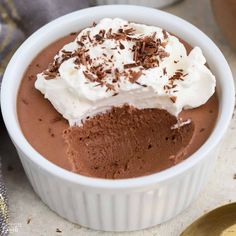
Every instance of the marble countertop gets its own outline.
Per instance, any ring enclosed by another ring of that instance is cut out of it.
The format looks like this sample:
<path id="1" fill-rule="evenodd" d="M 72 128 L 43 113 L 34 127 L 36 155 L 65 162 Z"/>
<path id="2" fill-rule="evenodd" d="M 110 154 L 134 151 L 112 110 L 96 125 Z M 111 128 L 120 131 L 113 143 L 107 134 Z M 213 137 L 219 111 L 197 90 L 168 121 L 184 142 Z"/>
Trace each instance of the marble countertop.
<path id="1" fill-rule="evenodd" d="M 124 233 L 108 233 L 93 231 L 71 223 L 58 216 L 45 205 L 34 192 L 27 179 L 15 150 L 8 136 L 0 118 L 0 154 L 2 158 L 3 166 L 3 171 L 8 192 L 10 213 L 10 227 L 11 235 L 20 235 L 24 236 L 33 235 L 60 235 L 71 236 L 78 235 L 93 236 L 97 235 L 126 236 L 178 236 L 182 230 L 197 218 L 203 214 L 216 207 L 236 200 L 235 187 L 236 189 L 236 179 L 233 178 L 236 173 L 236 118 L 233 118 L 231 125 L 222 143 L 221 149 L 217 163 L 207 185 L 198 198 L 190 207 L 181 214 L 170 221 L 158 226 L 148 229 L 136 232 Z M 229 48 L 222 35 L 218 29 L 211 12 L 210 4 L 208 0 L 186 0 L 164 9 L 187 20 L 199 28 L 204 32 L 217 44 L 224 54 L 231 67 L 233 73 L 236 77 L 236 53 Z"/>

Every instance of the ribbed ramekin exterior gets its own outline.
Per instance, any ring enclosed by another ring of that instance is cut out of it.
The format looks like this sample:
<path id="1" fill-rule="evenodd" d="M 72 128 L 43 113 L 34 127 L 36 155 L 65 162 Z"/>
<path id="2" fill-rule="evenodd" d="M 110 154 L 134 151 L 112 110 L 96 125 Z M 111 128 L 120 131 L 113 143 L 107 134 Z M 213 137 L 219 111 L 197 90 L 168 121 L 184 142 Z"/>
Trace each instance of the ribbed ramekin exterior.
<path id="1" fill-rule="evenodd" d="M 158 7 L 158 8 L 166 6 L 178 1 L 181 1 L 179 0 L 90 0 L 90 4 L 93 5 L 98 5 L 115 4 L 124 4 L 141 5 L 151 7 Z"/>
<path id="2" fill-rule="evenodd" d="M 28 158 L 19 149 L 18 151 L 23 167 L 34 190 L 48 207 L 59 215 L 73 222 L 92 229 L 108 231 L 129 231 L 147 228 L 164 222 L 172 218 L 177 215 L 189 206 L 196 198 L 206 182 L 209 174 L 215 162 L 217 155 L 217 150 L 213 151 L 194 166 L 174 178 L 148 186 L 122 190 L 116 189 L 98 189 L 86 186 L 82 186 L 78 183 L 70 182 L 64 179 L 60 179 L 48 172 L 38 166 Z"/>

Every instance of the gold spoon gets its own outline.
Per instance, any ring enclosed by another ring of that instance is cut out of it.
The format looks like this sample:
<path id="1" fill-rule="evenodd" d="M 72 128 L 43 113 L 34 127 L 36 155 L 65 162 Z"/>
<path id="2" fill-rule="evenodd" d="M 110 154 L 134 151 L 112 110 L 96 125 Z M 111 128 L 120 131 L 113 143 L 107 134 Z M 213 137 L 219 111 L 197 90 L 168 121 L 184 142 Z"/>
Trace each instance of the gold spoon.
<path id="1" fill-rule="evenodd" d="M 236 236 L 236 203 L 232 203 L 220 207 L 204 215 L 191 224 L 188 228 L 183 231 L 180 236 Z"/>

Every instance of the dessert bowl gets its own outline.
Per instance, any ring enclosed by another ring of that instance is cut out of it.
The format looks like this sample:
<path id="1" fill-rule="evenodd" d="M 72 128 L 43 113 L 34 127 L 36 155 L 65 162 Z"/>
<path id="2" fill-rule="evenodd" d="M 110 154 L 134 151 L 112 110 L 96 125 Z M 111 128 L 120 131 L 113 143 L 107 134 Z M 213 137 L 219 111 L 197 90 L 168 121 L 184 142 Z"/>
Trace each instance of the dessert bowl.
<path id="1" fill-rule="evenodd" d="M 189 23 L 173 15 L 157 10 L 144 7 L 120 5 L 108 5 L 80 10 L 61 17 L 49 23 L 37 31 L 22 44 L 11 60 L 5 72 L 1 89 L 1 105 L 4 121 L 10 136 L 19 154 L 23 167 L 34 190 L 48 207 L 56 213 L 72 222 L 97 230 L 114 231 L 126 231 L 137 230 L 153 226 L 169 220 L 187 208 L 196 198 L 206 183 L 209 174 L 217 158 L 219 144 L 229 125 L 232 116 L 234 105 L 234 84 L 230 69 L 223 55 L 217 47 L 205 34 Z M 78 31 L 105 17 L 117 17 L 132 21 L 161 27 L 183 39 L 191 45 L 200 47 L 205 55 L 207 62 L 217 81 L 217 91 L 219 102 L 219 115 L 213 132 L 201 148 L 188 158 L 175 166 L 155 174 L 135 178 L 115 180 L 111 180 L 88 177 L 73 173 L 59 167 L 47 160 L 34 149 L 27 141 L 22 132 L 17 118 L 16 105 L 17 92 L 24 73 L 30 63 L 41 50 L 58 39 L 72 32 Z"/>

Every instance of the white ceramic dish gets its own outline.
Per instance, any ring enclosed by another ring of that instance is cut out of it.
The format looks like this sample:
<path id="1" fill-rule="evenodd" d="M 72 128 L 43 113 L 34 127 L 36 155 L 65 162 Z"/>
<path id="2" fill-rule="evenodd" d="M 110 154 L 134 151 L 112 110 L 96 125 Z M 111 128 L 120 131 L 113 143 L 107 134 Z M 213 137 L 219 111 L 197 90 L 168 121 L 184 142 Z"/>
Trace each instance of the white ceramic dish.
<path id="1" fill-rule="evenodd" d="M 122 5 L 111 5 L 109 6 L 96 7 L 77 11 L 59 18 L 41 28 L 25 41 L 12 58 L 6 70 L 2 84 L 1 103 L 3 117 L 10 136 L 15 145 L 26 173 L 35 191 L 49 208 L 68 220 L 93 229 L 111 231 L 126 231 L 142 229 L 159 224 L 172 218 L 188 207 L 196 198 L 204 185 L 217 157 L 217 148 L 230 122 L 234 105 L 234 87 L 232 75 L 228 65 L 223 55 L 213 42 L 203 33 L 191 24 L 173 15 L 157 10 L 143 7 Z M 195 153 L 186 160 L 179 164 L 162 172 L 143 177 L 121 180 L 110 180 L 91 178 L 72 173 L 61 168 L 48 161 L 35 150 L 31 146 L 22 134 L 17 117 L 16 108 L 16 98 L 19 85 L 26 68 L 35 56 L 49 44 L 71 32 L 77 31 L 104 17 L 118 17 L 137 22 L 159 26 L 175 34 L 184 39 L 193 46 L 197 45 L 201 47 L 211 69 L 216 76 L 218 93 L 220 105 L 219 110 L 219 115 L 215 129 L 204 145 Z"/>

